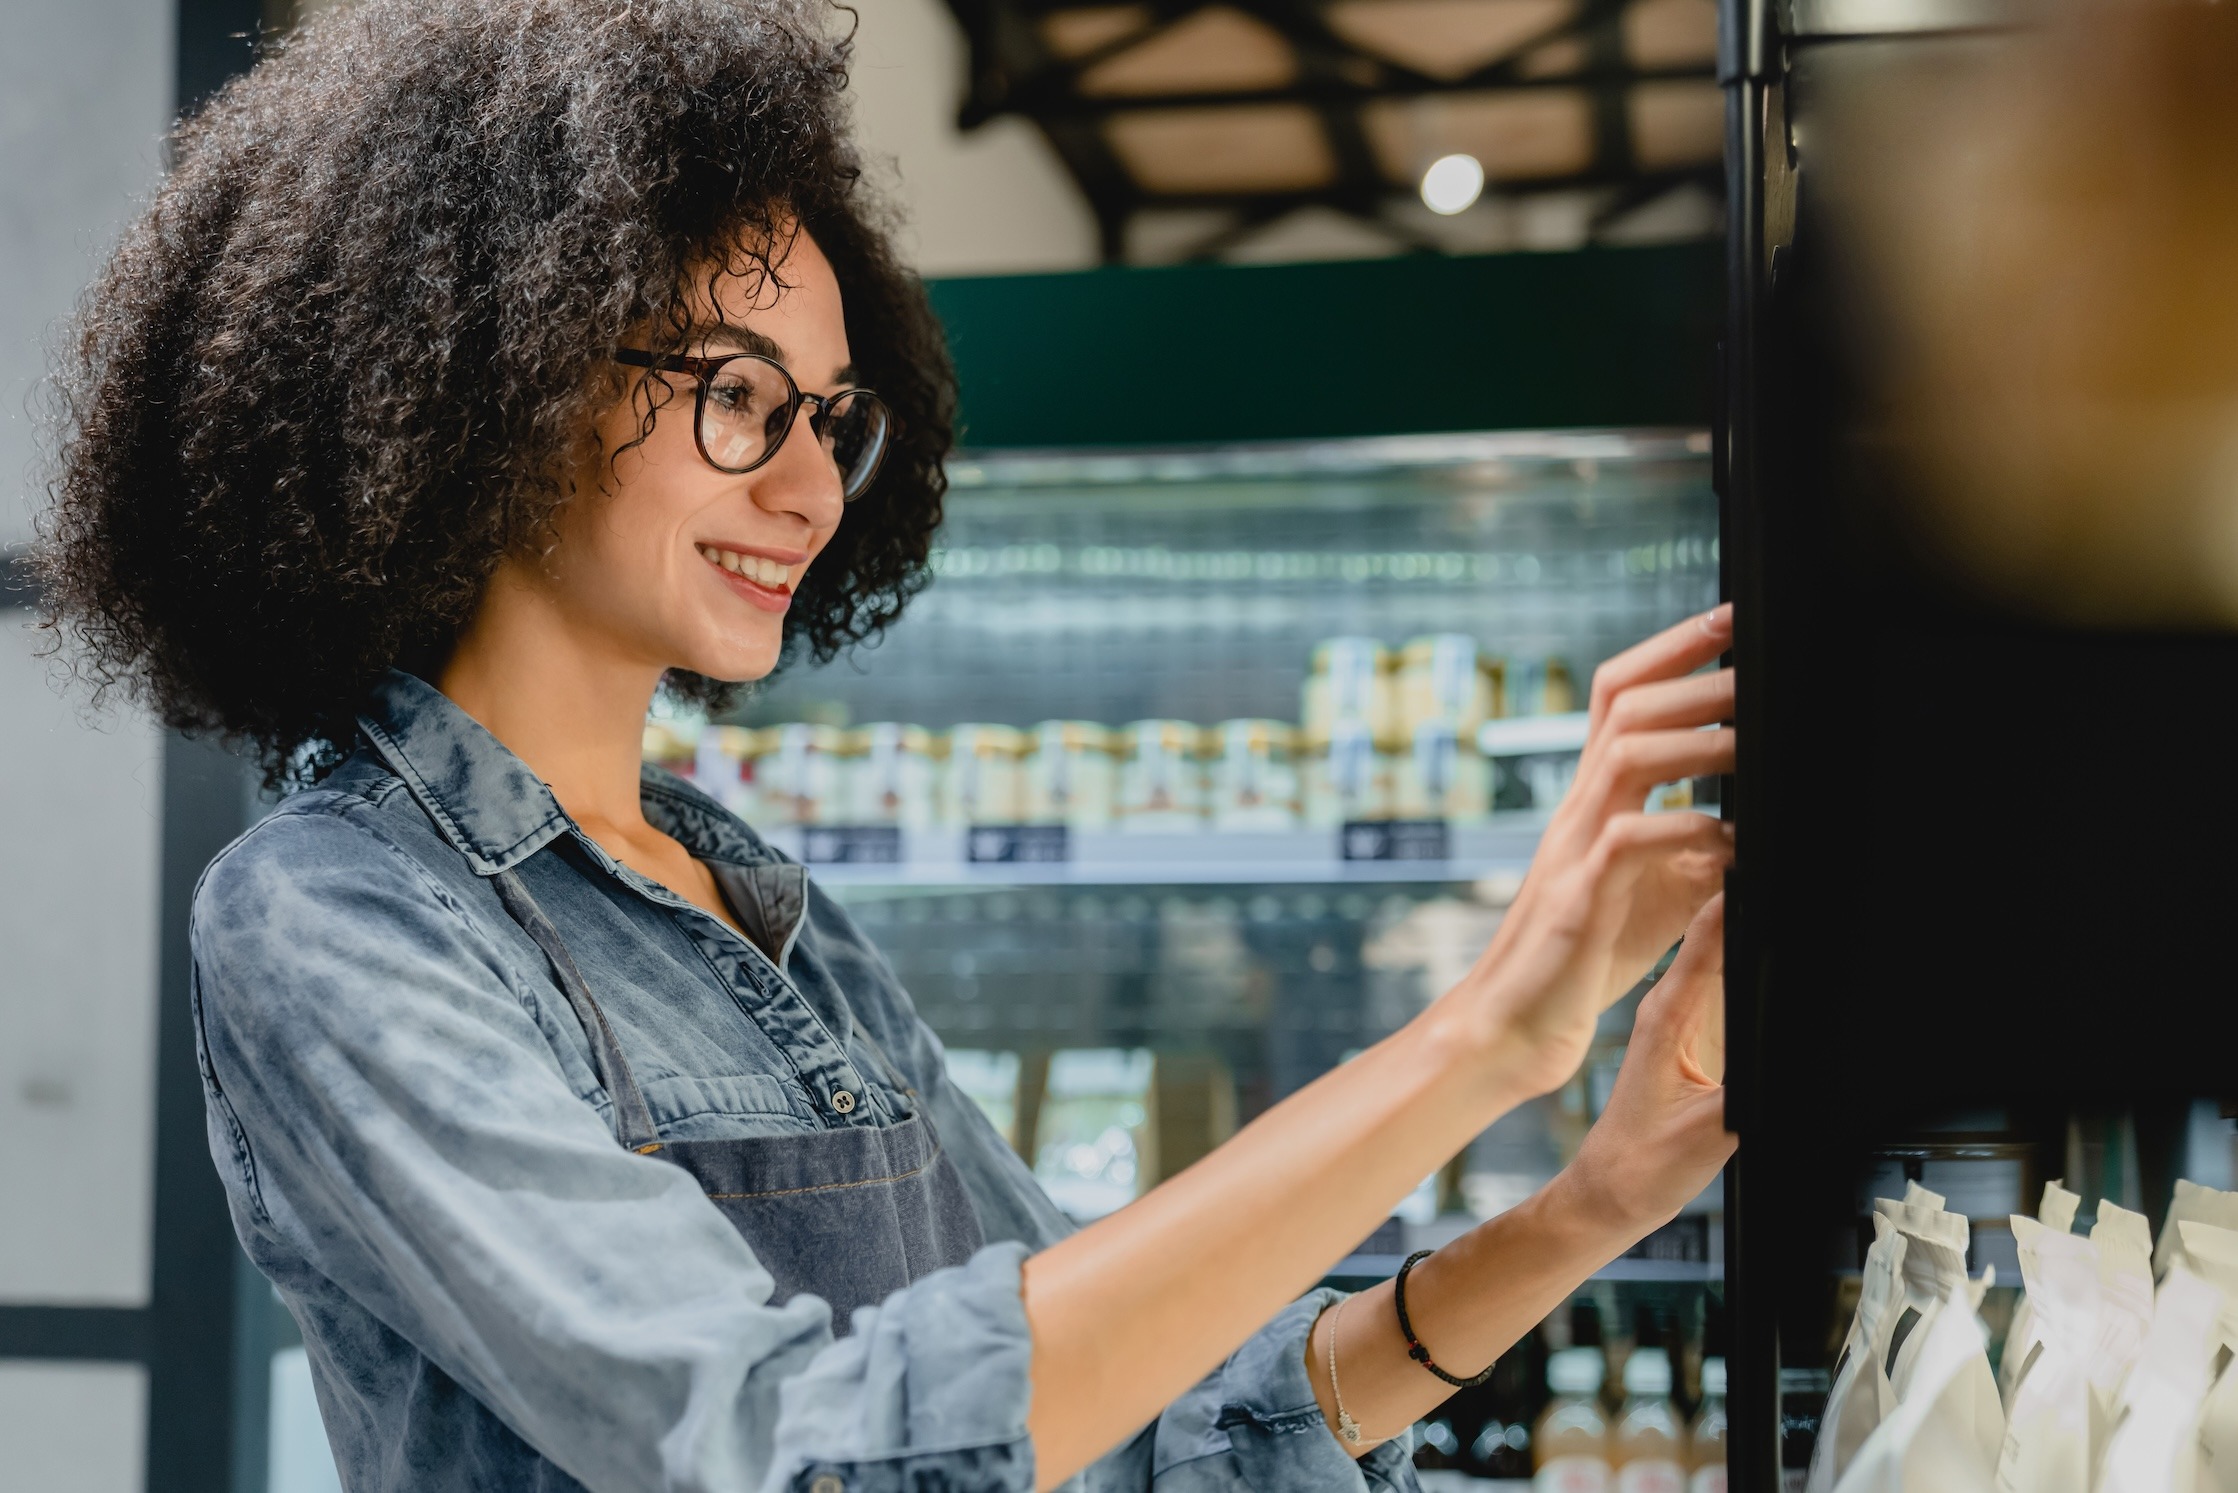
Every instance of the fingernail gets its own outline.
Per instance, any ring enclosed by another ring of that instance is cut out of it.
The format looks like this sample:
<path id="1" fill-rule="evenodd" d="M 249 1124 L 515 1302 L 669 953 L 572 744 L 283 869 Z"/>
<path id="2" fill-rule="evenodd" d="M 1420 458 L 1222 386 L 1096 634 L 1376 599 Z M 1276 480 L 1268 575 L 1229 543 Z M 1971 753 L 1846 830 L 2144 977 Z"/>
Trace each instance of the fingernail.
<path id="1" fill-rule="evenodd" d="M 1728 602 L 1720 605 L 1700 617 L 1700 624 L 1703 632 L 1709 636 L 1720 636 L 1730 633 L 1732 622 L 1732 604 Z"/>

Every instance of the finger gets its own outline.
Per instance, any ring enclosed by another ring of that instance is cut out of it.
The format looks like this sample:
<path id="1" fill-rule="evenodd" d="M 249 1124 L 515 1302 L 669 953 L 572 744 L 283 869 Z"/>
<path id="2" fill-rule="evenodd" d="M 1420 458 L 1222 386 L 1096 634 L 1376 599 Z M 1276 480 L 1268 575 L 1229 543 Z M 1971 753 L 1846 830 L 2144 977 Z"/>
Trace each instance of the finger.
<path id="1" fill-rule="evenodd" d="M 1700 812 L 1681 811 L 1657 814 L 1629 813 L 1613 817 L 1604 829 L 1597 845 L 1603 857 L 1612 862 L 1619 859 L 1643 863 L 1668 854 L 1697 849 L 1715 849 L 1729 857 L 1732 840 L 1731 823 Z"/>
<path id="2" fill-rule="evenodd" d="M 1723 727 L 1707 730 L 1674 730 L 1626 733 L 1612 736 L 1585 764 L 1541 838 L 1541 854 L 1567 855 L 1585 851 L 1609 814 L 1635 812 L 1655 785 L 1696 777 L 1733 773 L 1737 754 L 1736 730 Z"/>
<path id="3" fill-rule="evenodd" d="M 1691 1051 L 1703 1083 L 1721 1086 L 1726 1070 L 1725 934 L 1724 899 L 1722 891 L 1706 905 L 1689 931 L 1688 942 L 1699 942 L 1702 951 L 1704 996 L 1692 1032 Z"/>
<path id="4" fill-rule="evenodd" d="M 1614 697 L 1639 684 L 1684 676 L 1726 652 L 1732 642 L 1732 608 L 1730 602 L 1666 629 L 1604 662 L 1594 671 L 1588 730 L 1598 730 Z"/>
<path id="5" fill-rule="evenodd" d="M 1721 975 L 1724 967 L 1724 900 L 1721 892 L 1709 898 L 1695 914 L 1688 926 L 1667 975 L 1683 981 L 1697 981 Z"/>
<path id="6" fill-rule="evenodd" d="M 1642 1000 L 1635 1022 L 1635 1040 L 1670 1047 L 1684 1077 L 1711 1087 L 1722 1081 L 1724 1054 L 1723 1019 L 1724 968 L 1723 893 L 1712 896 L 1696 914 L 1670 967 Z"/>
<path id="7" fill-rule="evenodd" d="M 1734 770 L 1738 735 L 1733 728 L 1721 727 L 1707 730 L 1665 730 L 1628 733 L 1612 739 L 1586 776 L 1585 791 L 1606 793 L 1603 807 L 1635 806 L 1658 784 L 1696 777 L 1728 774 Z"/>
<path id="8" fill-rule="evenodd" d="M 1641 1002 L 1638 1019 L 1641 1024 L 1680 1027 L 1701 1003 L 1702 992 L 1717 987 L 1724 968 L 1723 941 L 1723 893 L 1712 894 L 1694 916 L 1669 967 Z"/>
<path id="9" fill-rule="evenodd" d="M 1727 722 L 1733 719 L 1735 700 L 1735 674 L 1728 668 L 1713 672 L 1641 684 L 1625 690 L 1612 701 L 1602 740 L 1633 731 L 1699 727 Z"/>
<path id="10" fill-rule="evenodd" d="M 1591 883 L 1601 889 L 1597 907 L 1622 918 L 1633 886 L 1652 868 L 1662 867 L 1677 871 L 1684 881 L 1701 889 L 1687 908 L 1689 918 L 1718 890 L 1717 877 L 1732 860 L 1733 838 L 1731 824 L 1698 812 L 1676 812 L 1659 814 L 1631 813 L 1612 817 L 1599 836 L 1583 870 Z"/>
<path id="11" fill-rule="evenodd" d="M 1682 952 L 1702 960 L 1713 972 L 1722 973 L 1724 966 L 1724 898 L 1722 892 L 1706 903 L 1689 926 Z"/>

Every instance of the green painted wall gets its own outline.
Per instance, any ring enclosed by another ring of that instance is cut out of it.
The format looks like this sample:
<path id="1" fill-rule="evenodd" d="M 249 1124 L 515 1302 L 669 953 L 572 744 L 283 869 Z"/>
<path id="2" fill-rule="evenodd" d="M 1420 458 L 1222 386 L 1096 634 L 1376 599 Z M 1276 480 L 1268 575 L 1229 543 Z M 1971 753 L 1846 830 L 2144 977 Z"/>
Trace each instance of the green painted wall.
<path id="1" fill-rule="evenodd" d="M 932 302 L 947 325 L 963 387 L 962 444 L 975 447 L 1132 445 L 1466 430 L 1708 424 L 1724 263 L 1719 242 L 1665 246 L 1257 267 L 1202 265 L 932 281 Z"/>

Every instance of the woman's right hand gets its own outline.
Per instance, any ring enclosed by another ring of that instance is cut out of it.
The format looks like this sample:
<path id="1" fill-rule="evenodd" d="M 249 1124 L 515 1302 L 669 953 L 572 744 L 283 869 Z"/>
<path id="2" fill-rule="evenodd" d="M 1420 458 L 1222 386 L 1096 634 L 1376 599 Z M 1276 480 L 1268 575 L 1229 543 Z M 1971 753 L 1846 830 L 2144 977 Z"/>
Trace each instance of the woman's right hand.
<path id="1" fill-rule="evenodd" d="M 1594 674 L 1587 741 L 1573 785 L 1547 826 L 1523 888 L 1475 968 L 1444 1000 L 1481 1028 L 1506 1069 L 1538 1093 L 1558 1088 L 1582 1061 L 1600 1013 L 1649 972 L 1720 885 L 1733 851 L 1730 825 L 1695 812 L 1644 813 L 1645 796 L 1659 783 L 1733 771 L 1733 671 L 1693 672 L 1731 647 L 1732 615 L 1729 603 L 1681 623 L 1606 661 Z"/>

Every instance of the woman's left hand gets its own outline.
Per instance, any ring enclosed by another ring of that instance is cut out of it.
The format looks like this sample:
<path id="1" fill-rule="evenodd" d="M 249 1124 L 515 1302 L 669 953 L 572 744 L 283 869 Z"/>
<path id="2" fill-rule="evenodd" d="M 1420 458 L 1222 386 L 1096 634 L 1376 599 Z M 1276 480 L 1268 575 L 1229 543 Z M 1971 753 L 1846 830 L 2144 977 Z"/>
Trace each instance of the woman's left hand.
<path id="1" fill-rule="evenodd" d="M 1629 1045 L 1611 1097 L 1558 1186 L 1570 1188 L 1587 1211 L 1634 1240 L 1671 1219 L 1716 1176 L 1735 1149 L 1735 1138 L 1724 1129 L 1723 895 L 1708 902 L 1693 921 L 1669 969 L 1641 1001 Z"/>

